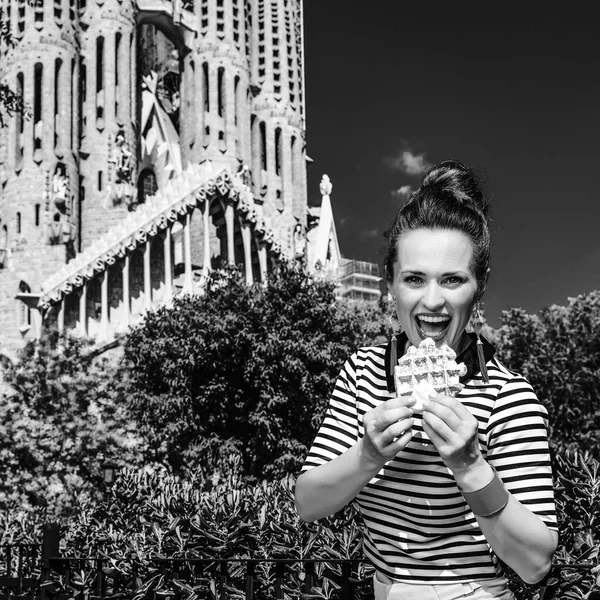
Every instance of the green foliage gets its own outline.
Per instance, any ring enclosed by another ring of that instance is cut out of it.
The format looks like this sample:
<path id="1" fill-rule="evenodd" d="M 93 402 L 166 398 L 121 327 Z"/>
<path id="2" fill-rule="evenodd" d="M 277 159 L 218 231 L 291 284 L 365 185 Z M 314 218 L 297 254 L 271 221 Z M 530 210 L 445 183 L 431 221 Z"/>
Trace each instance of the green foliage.
<path id="1" fill-rule="evenodd" d="M 324 413 L 331 389 L 344 360 L 369 336 L 363 333 L 365 312 L 355 307 L 337 304 L 332 284 L 315 281 L 297 267 L 284 265 L 271 274 L 266 285 L 246 286 L 238 269 L 231 268 L 211 274 L 205 295 L 177 297 L 172 305 L 150 313 L 143 323 L 128 335 L 125 351 L 131 374 L 130 411 L 148 442 L 152 459 L 161 461 L 176 473 L 201 467 L 208 477 L 218 472 L 224 458 L 232 454 L 241 455 L 245 474 L 258 478 L 274 478 L 297 471 Z"/>
<path id="2" fill-rule="evenodd" d="M 120 476 L 106 501 L 99 504 L 85 501 L 67 526 L 65 542 L 70 556 L 110 557 L 112 575 L 122 580 L 131 580 L 135 563 L 138 580 L 130 595 L 137 599 L 155 593 L 161 596 L 177 594 L 190 599 L 215 597 L 218 566 L 209 563 L 200 575 L 195 575 L 184 562 L 175 578 L 159 559 L 253 559 L 276 558 L 295 559 L 360 560 L 362 556 L 360 525 L 354 508 L 349 507 L 334 517 L 312 524 L 302 523 L 294 509 L 292 479 L 246 485 L 240 471 L 240 460 L 235 458 L 229 461 L 228 477 L 209 491 L 200 491 L 199 481 L 193 476 L 183 479 L 164 473 L 145 473 L 128 469 Z M 312 590 L 315 598 L 327 598 L 341 583 L 341 567 L 329 562 L 318 567 L 319 582 Z M 256 567 L 258 599 L 274 597 L 272 564 L 260 563 Z M 245 585 L 243 564 L 231 562 L 229 566 L 229 597 L 241 596 Z M 300 562 L 287 567 L 284 583 L 288 590 L 302 587 Z M 358 571 L 362 579 L 367 579 L 369 570 L 364 564 Z"/>
<path id="3" fill-rule="evenodd" d="M 100 454 L 118 457 L 134 465 L 134 451 L 138 442 L 122 408 L 122 372 L 105 359 L 90 360 L 87 356 L 91 343 L 74 337 L 65 337 L 51 331 L 38 342 L 31 342 L 21 351 L 18 363 L 6 369 L 5 378 L 12 391 L 0 397 L 0 469 L 3 475 L 0 481 L 0 507 L 17 506 L 46 508 L 48 519 L 68 512 L 79 493 L 97 494 L 100 483 Z"/>
<path id="4" fill-rule="evenodd" d="M 499 356 L 509 367 L 521 373 L 529 380 L 540 399 L 548 409 L 550 417 L 550 440 L 555 447 L 576 448 L 589 451 L 595 458 L 600 458 L 600 409 L 597 401 L 600 396 L 600 291 L 596 291 L 571 299 L 566 307 L 554 305 L 544 309 L 537 315 L 528 315 L 523 309 L 512 309 L 502 314 L 503 325 L 498 331 Z"/>

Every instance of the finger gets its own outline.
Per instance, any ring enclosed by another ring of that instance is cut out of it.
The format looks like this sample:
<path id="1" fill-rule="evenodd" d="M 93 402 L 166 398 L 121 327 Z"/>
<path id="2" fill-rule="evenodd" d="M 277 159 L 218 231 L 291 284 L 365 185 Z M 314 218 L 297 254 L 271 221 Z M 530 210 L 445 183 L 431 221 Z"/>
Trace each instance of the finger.
<path id="1" fill-rule="evenodd" d="M 394 441 L 393 444 L 397 450 L 396 453 L 400 450 L 404 448 L 410 441 L 412 437 L 413 433 L 412 428 L 406 430 L 403 434 Z"/>
<path id="2" fill-rule="evenodd" d="M 467 421 L 471 419 L 473 415 L 469 410 L 461 401 L 454 397 L 443 394 L 438 394 L 433 400 L 439 404 L 448 408 L 454 412 L 458 417 L 460 419 L 464 421 L 467 420 Z"/>
<path id="3" fill-rule="evenodd" d="M 414 418 L 407 418 L 409 419 L 404 419 L 389 426 L 381 435 L 380 440 L 383 447 L 387 446 L 392 443 L 396 439 L 402 436 L 407 430 L 412 429 L 414 422 Z"/>
<path id="4" fill-rule="evenodd" d="M 401 407 L 387 410 L 378 416 L 375 421 L 375 428 L 381 431 L 383 431 L 395 422 L 412 417 L 413 411 L 409 407 L 403 406 Z"/>
<path id="5" fill-rule="evenodd" d="M 423 414 L 429 413 L 433 414 L 446 423 L 453 431 L 457 431 L 463 423 L 463 420 L 457 414 L 452 405 L 448 405 L 448 403 L 438 401 L 437 397 L 431 400 L 424 408 Z M 469 413 L 468 417 L 472 416 Z"/>
<path id="6" fill-rule="evenodd" d="M 422 418 L 423 426 L 427 425 L 444 444 L 449 443 L 454 439 L 456 435 L 454 431 L 444 420 L 434 413 L 429 411 L 425 411 Z"/>
<path id="7" fill-rule="evenodd" d="M 436 448 L 438 449 L 446 445 L 446 440 L 439 435 L 423 418 L 422 422 L 422 426 L 424 431 L 427 435 Z"/>
<path id="8" fill-rule="evenodd" d="M 412 395 L 404 396 L 395 397 L 380 404 L 379 406 L 384 410 L 388 410 L 398 408 L 404 406 L 413 406 L 416 401 Z"/>

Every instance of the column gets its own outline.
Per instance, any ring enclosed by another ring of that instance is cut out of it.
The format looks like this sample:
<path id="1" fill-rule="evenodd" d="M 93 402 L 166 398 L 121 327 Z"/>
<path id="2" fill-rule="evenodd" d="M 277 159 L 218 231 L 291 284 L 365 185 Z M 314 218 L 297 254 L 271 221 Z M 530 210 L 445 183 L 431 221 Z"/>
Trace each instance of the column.
<path id="1" fill-rule="evenodd" d="M 127 330 L 130 324 L 131 309 L 130 304 L 130 261 L 130 254 L 125 254 L 122 264 L 122 281 L 123 291 L 122 295 L 123 301 L 123 311 L 120 330 L 123 331 Z"/>
<path id="2" fill-rule="evenodd" d="M 192 268 L 191 247 L 191 237 L 190 233 L 191 225 L 191 213 L 189 212 L 185 215 L 184 234 L 184 248 L 185 272 L 183 290 L 184 293 L 191 293 L 193 288 Z"/>
<path id="3" fill-rule="evenodd" d="M 173 293 L 172 282 L 172 258 L 171 247 L 172 243 L 171 226 L 170 223 L 165 230 L 164 239 L 164 262 L 165 284 L 165 290 L 164 301 L 167 301 L 171 299 Z"/>
<path id="4" fill-rule="evenodd" d="M 66 297 L 62 297 L 58 304 L 57 327 L 60 334 L 64 333 L 65 323 L 65 311 Z"/>
<path id="5" fill-rule="evenodd" d="M 251 250 L 251 242 L 252 244 L 250 226 L 246 223 L 244 223 L 241 228 L 244 252 L 245 276 L 247 286 L 248 285 L 252 285 L 253 281 L 252 259 Z"/>
<path id="6" fill-rule="evenodd" d="M 116 32 L 107 32 L 104 38 L 104 58 L 103 62 L 104 66 L 104 115 L 105 123 L 110 123 L 114 122 L 116 114 L 115 107 L 116 92 L 115 87 L 115 70 L 114 66 L 115 56 Z"/>
<path id="7" fill-rule="evenodd" d="M 219 94 L 218 89 L 218 68 L 209 63 L 209 111 L 213 118 L 208 120 L 210 124 L 209 151 L 215 152 L 218 148 L 219 140 L 218 134 L 220 122 L 218 111 L 219 108 L 218 101 Z"/>
<path id="8" fill-rule="evenodd" d="M 261 149 L 260 120 L 256 116 L 251 128 L 251 165 L 253 184 L 253 192 L 255 196 L 260 196 L 262 181 Z"/>
<path id="9" fill-rule="evenodd" d="M 287 208 L 291 209 L 293 213 L 294 201 L 293 170 L 293 159 L 291 145 L 291 136 L 287 128 L 282 128 L 281 143 L 281 164 L 282 186 L 282 193 L 284 205 Z"/>
<path id="10" fill-rule="evenodd" d="M 203 263 L 202 276 L 203 278 L 207 277 L 211 269 L 211 264 L 210 231 L 210 205 L 208 200 L 204 200 L 203 219 Z"/>
<path id="11" fill-rule="evenodd" d="M 259 242 L 258 254 L 259 258 L 259 265 L 261 281 L 265 285 L 267 278 L 267 250 L 265 244 Z"/>
<path id="12" fill-rule="evenodd" d="M 151 252 L 151 239 L 147 239 L 145 243 L 143 256 L 144 258 L 144 300 L 143 305 L 145 310 L 150 309 L 152 300 L 151 296 L 152 292 L 151 287 L 151 270 L 150 266 Z"/>
<path id="13" fill-rule="evenodd" d="M 235 157 L 237 153 L 236 151 L 238 140 L 237 126 L 235 122 L 237 113 L 238 123 L 241 117 L 237 112 L 237 97 L 234 85 L 234 78 L 226 68 L 224 75 L 224 84 L 225 92 L 223 100 L 224 102 L 224 126 L 226 147 L 228 156 Z M 238 81 L 238 86 L 241 84 Z"/>
<path id="14" fill-rule="evenodd" d="M 81 336 L 87 337 L 87 311 L 86 307 L 87 295 L 87 290 L 88 284 L 86 280 L 80 290 L 79 301 L 79 332 Z"/>
<path id="15" fill-rule="evenodd" d="M 227 244 L 228 264 L 232 265 L 235 264 L 234 225 L 234 209 L 232 204 L 228 202 L 225 209 L 225 218 L 226 228 Z"/>
<path id="16" fill-rule="evenodd" d="M 102 272 L 101 289 L 101 318 L 100 331 L 98 339 L 105 340 L 108 338 L 108 270 L 106 269 Z"/>

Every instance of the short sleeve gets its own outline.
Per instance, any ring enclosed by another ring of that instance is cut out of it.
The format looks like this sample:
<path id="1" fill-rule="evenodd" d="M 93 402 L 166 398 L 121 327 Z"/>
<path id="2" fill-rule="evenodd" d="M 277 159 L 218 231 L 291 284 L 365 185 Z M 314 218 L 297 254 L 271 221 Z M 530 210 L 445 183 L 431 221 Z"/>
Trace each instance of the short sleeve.
<path id="1" fill-rule="evenodd" d="M 515 498 L 540 518 L 552 530 L 557 530 L 557 524 L 551 464 L 548 442 L 548 413 L 537 397 L 530 384 L 524 378 L 517 376 L 507 382 L 501 389 L 489 419 L 486 433 L 487 441 L 487 460 L 497 471 L 505 485 Z"/>
<path id="2" fill-rule="evenodd" d="M 330 461 L 342 454 L 356 443 L 358 439 L 358 415 L 356 405 L 356 353 L 345 362 L 336 381 L 324 418 L 307 456 L 301 472 L 305 471 Z"/>

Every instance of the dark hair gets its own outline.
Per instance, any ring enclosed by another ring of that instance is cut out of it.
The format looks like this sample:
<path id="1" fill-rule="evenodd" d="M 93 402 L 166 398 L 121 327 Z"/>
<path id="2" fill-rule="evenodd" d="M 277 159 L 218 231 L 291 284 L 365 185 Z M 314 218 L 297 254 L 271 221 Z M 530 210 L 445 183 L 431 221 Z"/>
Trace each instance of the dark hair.
<path id="1" fill-rule="evenodd" d="M 470 239 L 473 249 L 473 261 L 472 268 L 478 284 L 477 299 L 481 297 L 486 283 L 490 257 L 490 236 L 488 222 L 489 205 L 478 178 L 472 170 L 459 161 L 449 160 L 432 167 L 425 173 L 420 186 L 400 209 L 391 228 L 384 233 L 387 240 L 384 263 L 387 281 L 393 281 L 393 268 L 398 256 L 397 241 L 401 234 L 406 231 L 420 229 L 447 229 L 460 231 Z"/>

